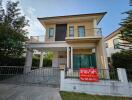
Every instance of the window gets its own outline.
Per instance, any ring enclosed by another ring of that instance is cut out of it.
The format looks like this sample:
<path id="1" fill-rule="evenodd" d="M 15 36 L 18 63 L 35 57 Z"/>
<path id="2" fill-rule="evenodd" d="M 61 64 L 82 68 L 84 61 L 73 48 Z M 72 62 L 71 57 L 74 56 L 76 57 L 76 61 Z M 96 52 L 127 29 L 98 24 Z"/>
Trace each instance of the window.
<path id="1" fill-rule="evenodd" d="M 69 29 L 69 37 L 74 37 L 74 26 L 70 26 Z"/>
<path id="2" fill-rule="evenodd" d="M 85 37 L 85 27 L 83 26 L 78 26 L 78 37 Z"/>
<path id="3" fill-rule="evenodd" d="M 119 47 L 119 39 L 117 38 L 113 40 L 114 49 L 118 49 Z"/>
<path id="4" fill-rule="evenodd" d="M 94 67 L 95 69 L 96 65 L 96 58 L 95 53 L 91 54 L 79 54 L 75 55 L 77 54 L 73 55 L 73 68 L 74 70 L 78 70 L 80 68 L 87 68 Z"/>
<path id="5" fill-rule="evenodd" d="M 54 37 L 54 28 L 49 28 L 49 37 Z"/>
<path id="6" fill-rule="evenodd" d="M 105 43 L 106 48 L 108 48 L 108 43 Z"/>

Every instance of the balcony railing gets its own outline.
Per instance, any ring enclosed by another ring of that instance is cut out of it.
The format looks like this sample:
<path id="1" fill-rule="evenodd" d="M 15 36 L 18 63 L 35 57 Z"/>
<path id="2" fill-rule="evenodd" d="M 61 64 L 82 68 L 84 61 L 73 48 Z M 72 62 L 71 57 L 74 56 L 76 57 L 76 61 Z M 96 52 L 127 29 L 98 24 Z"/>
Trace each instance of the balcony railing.
<path id="1" fill-rule="evenodd" d="M 101 28 L 93 28 L 89 29 L 85 29 L 85 36 L 83 37 L 101 37 L 102 35 L 102 33 Z M 40 42 L 53 41 L 53 36 L 52 39 L 49 37 L 47 37 L 43 35 L 40 36 L 30 36 L 30 38 L 29 42 L 37 43 Z M 74 36 L 69 36 L 69 34 L 67 34 L 66 38 L 68 38 L 79 37 L 78 32 L 78 30 L 74 30 Z M 55 37 L 54 36 L 54 38 L 55 38 Z M 55 40 L 54 39 L 54 41 L 55 41 Z"/>
<path id="2" fill-rule="evenodd" d="M 92 37 L 102 36 L 102 33 L 101 28 L 92 28 L 90 29 L 85 29 L 84 34 L 84 36 L 82 35 L 83 36 L 79 36 L 79 34 L 78 29 L 75 29 L 74 31 L 74 35 L 72 36 L 69 35 L 71 34 L 67 34 L 67 37 Z"/>
<path id="3" fill-rule="evenodd" d="M 41 42 L 45 42 L 45 36 L 43 35 L 39 36 L 30 36 L 30 41 L 28 42 L 35 42 L 36 43 Z"/>

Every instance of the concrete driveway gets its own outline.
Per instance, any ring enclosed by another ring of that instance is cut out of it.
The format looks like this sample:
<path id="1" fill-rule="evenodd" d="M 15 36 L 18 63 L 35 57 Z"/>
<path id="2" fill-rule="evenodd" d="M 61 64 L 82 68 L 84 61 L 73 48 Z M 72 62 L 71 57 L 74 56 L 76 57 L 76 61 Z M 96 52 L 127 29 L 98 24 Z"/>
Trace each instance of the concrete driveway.
<path id="1" fill-rule="evenodd" d="M 59 90 L 58 88 L 39 86 L 33 86 L 21 85 L 5 84 L 0 84 L 0 100 L 61 100 L 60 93 L 59 95 Z"/>

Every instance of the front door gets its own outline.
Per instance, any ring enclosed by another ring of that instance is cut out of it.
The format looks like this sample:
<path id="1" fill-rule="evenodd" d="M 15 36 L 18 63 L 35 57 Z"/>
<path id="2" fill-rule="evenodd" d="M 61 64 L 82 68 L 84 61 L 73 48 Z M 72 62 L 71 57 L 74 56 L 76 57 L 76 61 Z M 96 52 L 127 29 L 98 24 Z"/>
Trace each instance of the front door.
<path id="1" fill-rule="evenodd" d="M 96 67 L 96 61 L 95 54 L 85 54 L 79 55 L 81 54 L 77 55 L 74 55 L 73 58 L 73 68 L 74 70 L 78 70 L 80 68 L 85 68 Z"/>

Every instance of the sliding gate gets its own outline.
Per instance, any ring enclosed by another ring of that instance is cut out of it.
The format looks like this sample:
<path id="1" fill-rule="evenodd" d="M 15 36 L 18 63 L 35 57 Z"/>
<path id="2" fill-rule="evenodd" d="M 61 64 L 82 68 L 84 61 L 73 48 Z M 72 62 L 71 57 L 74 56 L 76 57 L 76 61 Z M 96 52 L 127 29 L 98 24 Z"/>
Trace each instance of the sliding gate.
<path id="1" fill-rule="evenodd" d="M 0 83 L 6 83 L 21 84 L 27 84 L 32 85 L 30 84 L 43 85 L 50 86 L 59 87 L 60 81 L 60 69 L 58 68 L 52 68 L 54 67 L 48 68 L 44 67 L 42 68 L 32 67 L 32 70 L 29 72 L 25 74 L 23 74 L 23 67 L 17 66 L 16 67 L 12 66 L 0 66 Z"/>

